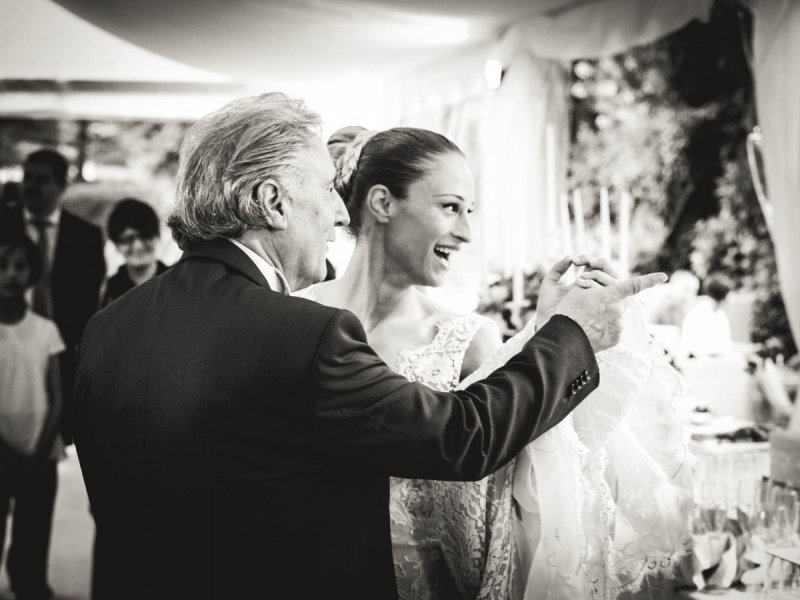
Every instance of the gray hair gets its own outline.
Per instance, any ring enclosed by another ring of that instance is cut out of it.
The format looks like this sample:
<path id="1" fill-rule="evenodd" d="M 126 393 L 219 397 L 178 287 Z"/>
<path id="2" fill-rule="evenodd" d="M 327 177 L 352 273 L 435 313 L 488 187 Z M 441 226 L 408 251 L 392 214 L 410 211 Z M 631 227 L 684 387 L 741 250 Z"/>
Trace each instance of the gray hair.
<path id="1" fill-rule="evenodd" d="M 237 100 L 202 118 L 189 129 L 180 146 L 175 209 L 168 220 L 174 238 L 183 251 L 200 242 L 221 237 L 239 238 L 247 230 L 268 228 L 268 222 L 263 207 L 256 197 L 257 186 L 267 178 L 274 178 L 290 195 L 299 187 L 300 171 L 298 154 L 310 145 L 318 134 L 321 119 L 300 101 L 279 93 L 269 93 Z"/>

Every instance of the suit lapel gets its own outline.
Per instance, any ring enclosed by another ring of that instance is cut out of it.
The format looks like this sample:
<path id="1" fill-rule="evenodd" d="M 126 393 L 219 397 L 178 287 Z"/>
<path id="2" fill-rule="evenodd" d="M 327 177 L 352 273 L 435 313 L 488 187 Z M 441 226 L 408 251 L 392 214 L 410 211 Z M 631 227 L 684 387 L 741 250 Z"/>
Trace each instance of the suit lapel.
<path id="1" fill-rule="evenodd" d="M 189 260 L 206 259 L 211 259 L 219 261 L 235 269 L 258 285 L 271 289 L 264 276 L 249 257 L 231 242 L 221 238 L 201 243 L 184 253 L 180 262 Z"/>

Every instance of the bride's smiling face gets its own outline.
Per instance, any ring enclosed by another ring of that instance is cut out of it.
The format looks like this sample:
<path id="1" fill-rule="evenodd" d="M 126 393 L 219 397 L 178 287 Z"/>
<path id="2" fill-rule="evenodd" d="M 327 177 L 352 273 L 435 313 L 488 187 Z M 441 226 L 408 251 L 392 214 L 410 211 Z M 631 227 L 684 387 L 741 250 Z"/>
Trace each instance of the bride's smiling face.
<path id="1" fill-rule="evenodd" d="M 406 199 L 395 200 L 392 217 L 387 225 L 386 238 L 386 255 L 390 270 L 406 276 L 412 285 L 441 286 L 451 266 L 451 261 L 462 245 L 471 242 L 472 234 L 469 215 L 472 211 L 474 203 L 474 180 L 465 159 L 455 152 L 434 157 L 424 176 L 410 185 Z"/>

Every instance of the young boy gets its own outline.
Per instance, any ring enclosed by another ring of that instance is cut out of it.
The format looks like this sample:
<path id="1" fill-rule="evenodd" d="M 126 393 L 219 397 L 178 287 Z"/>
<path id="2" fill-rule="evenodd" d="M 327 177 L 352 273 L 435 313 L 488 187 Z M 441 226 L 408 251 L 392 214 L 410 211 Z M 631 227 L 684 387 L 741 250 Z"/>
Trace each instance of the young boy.
<path id="1" fill-rule="evenodd" d="M 0 553 L 2 551 L 10 499 L 14 498 L 12 538 L 7 564 L 10 583 L 17 598 L 43 599 L 53 597 L 47 582 L 47 565 L 56 481 L 56 459 L 61 449 L 55 447 L 61 410 L 61 396 L 56 357 L 65 347 L 54 323 L 30 310 L 25 297 L 26 290 L 35 285 L 41 273 L 42 265 L 38 249 L 28 237 L 17 233 L 0 232 L 0 399 L 0 537 Z"/>

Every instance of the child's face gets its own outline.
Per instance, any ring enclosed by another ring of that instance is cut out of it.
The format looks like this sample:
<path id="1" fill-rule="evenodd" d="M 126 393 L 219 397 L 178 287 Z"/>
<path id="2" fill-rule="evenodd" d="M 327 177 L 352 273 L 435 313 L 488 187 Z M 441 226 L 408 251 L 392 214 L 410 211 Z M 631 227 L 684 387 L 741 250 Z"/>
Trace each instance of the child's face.
<path id="1" fill-rule="evenodd" d="M 22 297 L 28 284 L 30 277 L 30 268 L 28 262 L 27 256 L 23 248 L 13 248 L 9 246 L 0 246 L 0 300 Z"/>

